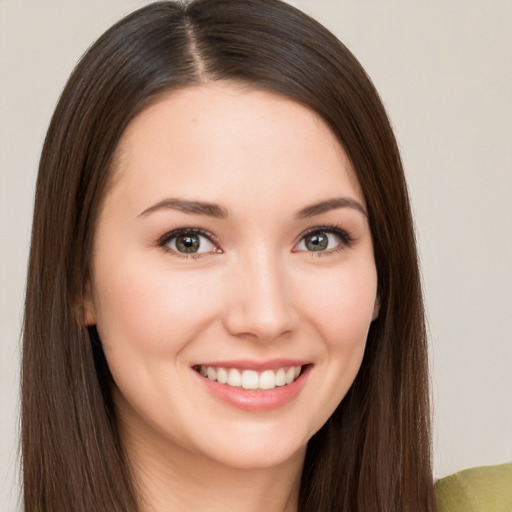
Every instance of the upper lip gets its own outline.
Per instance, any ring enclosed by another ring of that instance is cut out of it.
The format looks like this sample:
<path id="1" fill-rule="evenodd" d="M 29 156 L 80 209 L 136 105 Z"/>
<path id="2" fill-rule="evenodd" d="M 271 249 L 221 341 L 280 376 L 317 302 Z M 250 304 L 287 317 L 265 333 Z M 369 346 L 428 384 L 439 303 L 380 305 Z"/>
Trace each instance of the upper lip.
<path id="1" fill-rule="evenodd" d="M 279 358 L 277 359 L 271 359 L 263 361 L 260 361 L 244 359 L 240 360 L 208 361 L 197 363 L 192 366 L 196 367 L 202 365 L 210 367 L 234 368 L 244 370 L 252 370 L 260 372 L 267 370 L 275 370 L 288 367 L 303 366 L 311 363 L 310 361 L 287 358 Z"/>

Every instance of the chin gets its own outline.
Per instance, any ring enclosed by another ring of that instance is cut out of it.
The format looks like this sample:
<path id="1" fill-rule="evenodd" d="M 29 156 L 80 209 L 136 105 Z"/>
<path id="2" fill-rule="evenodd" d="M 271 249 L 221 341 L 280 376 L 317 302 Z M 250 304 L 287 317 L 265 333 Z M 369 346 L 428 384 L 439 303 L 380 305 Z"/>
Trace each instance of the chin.
<path id="1" fill-rule="evenodd" d="M 302 444 L 295 448 L 277 443 L 269 443 L 263 446 L 259 443 L 246 442 L 241 443 L 231 444 L 228 449 L 213 453 L 208 454 L 210 458 L 226 466 L 241 470 L 268 469 L 282 466 L 292 461 L 302 460 L 305 454 L 307 444 Z"/>
<path id="2" fill-rule="evenodd" d="M 306 427 L 302 433 L 299 429 L 278 423 L 255 423 L 247 421 L 211 431 L 207 439 L 203 438 L 194 443 L 198 448 L 202 445 L 202 453 L 210 459 L 218 461 L 224 465 L 239 469 L 261 469 L 281 466 L 291 460 L 297 462 L 297 457 L 302 458 L 306 451 L 307 443 L 312 435 Z"/>

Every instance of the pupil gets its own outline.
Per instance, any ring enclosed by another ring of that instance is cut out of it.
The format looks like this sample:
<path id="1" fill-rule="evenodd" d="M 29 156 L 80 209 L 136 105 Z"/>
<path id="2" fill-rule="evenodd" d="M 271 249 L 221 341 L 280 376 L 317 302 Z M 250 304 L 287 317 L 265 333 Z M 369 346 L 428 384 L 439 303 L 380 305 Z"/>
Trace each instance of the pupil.
<path id="1" fill-rule="evenodd" d="M 318 251 L 325 250 L 328 245 L 328 237 L 324 234 L 314 234 L 306 237 L 306 245 L 309 250 L 314 251 Z"/>
<path id="2" fill-rule="evenodd" d="M 178 237 L 176 241 L 176 245 L 177 249 L 181 252 L 188 253 L 192 253 L 196 252 L 199 248 L 199 237 L 192 235 L 183 235 Z"/>

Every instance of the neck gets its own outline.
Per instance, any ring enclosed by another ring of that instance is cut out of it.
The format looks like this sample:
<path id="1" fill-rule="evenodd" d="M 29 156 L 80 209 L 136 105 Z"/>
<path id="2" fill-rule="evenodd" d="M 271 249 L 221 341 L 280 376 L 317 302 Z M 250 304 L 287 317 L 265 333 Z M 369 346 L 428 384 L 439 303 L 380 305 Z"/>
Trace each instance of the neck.
<path id="1" fill-rule="evenodd" d="M 138 439 L 123 435 L 141 501 L 141 512 L 198 512 L 206 510 L 210 512 L 224 512 L 231 509 L 241 512 L 297 512 L 300 484 L 305 452 L 305 448 L 296 453 L 289 459 L 276 466 L 259 468 L 234 468 L 176 446 L 166 448 L 159 444 L 149 443 L 147 439 Z"/>
<path id="2" fill-rule="evenodd" d="M 296 512 L 297 508 L 301 473 L 304 455 L 300 454 L 278 466 L 270 468 L 231 468 L 191 453 L 178 454 L 173 450 L 172 459 L 162 458 L 162 452 L 155 454 L 146 453 L 134 457 L 134 470 L 142 498 L 142 512 L 180 512 L 184 510 L 191 512 L 208 510 L 210 512 L 224 512 L 229 509 L 239 512 Z"/>

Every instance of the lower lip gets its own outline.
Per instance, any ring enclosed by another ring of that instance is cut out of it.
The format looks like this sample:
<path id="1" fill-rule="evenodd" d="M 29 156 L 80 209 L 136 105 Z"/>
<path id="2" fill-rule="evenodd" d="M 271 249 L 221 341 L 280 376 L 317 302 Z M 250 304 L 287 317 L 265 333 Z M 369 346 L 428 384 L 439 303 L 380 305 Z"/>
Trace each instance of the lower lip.
<path id="1" fill-rule="evenodd" d="M 303 388 L 307 380 L 311 365 L 307 365 L 303 370 L 299 377 L 290 384 L 268 390 L 248 390 L 219 383 L 204 377 L 196 372 L 206 387 L 215 397 L 228 404 L 244 411 L 259 412 L 273 410 L 284 406 L 289 403 L 297 397 Z"/>

